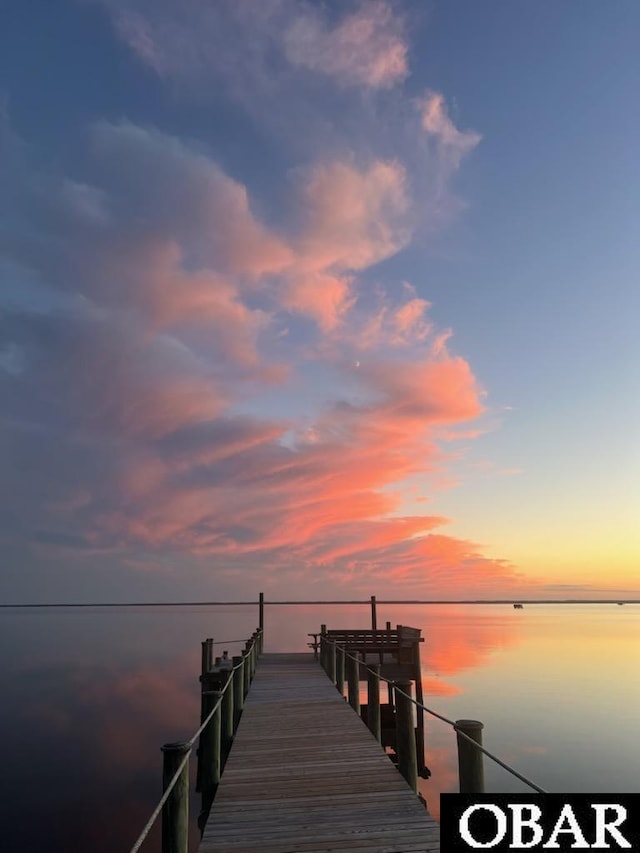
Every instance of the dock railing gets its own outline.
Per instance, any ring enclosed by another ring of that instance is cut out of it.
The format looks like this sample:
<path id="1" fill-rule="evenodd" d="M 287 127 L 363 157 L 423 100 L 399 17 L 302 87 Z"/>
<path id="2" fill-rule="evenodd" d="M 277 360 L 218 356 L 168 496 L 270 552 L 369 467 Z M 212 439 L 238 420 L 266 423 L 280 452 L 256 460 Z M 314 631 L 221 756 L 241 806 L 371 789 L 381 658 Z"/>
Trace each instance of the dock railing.
<path id="1" fill-rule="evenodd" d="M 380 681 L 387 683 L 393 691 L 396 712 L 395 716 L 398 768 L 414 792 L 418 793 L 417 755 L 412 706 L 451 726 L 456 733 L 457 743 L 460 793 L 484 793 L 484 777 L 483 754 L 538 793 L 547 792 L 482 746 L 483 723 L 476 720 L 461 719 L 454 721 L 419 702 L 411 696 L 411 681 L 387 679 L 381 675 L 380 664 L 367 665 L 365 660 L 348 652 L 346 648 L 328 635 L 324 624 L 319 635 L 320 663 L 340 694 L 344 695 L 344 684 L 346 675 L 348 702 L 356 712 L 360 714 L 360 698 L 359 687 L 361 666 L 367 671 L 368 708 L 367 724 L 377 740 L 381 742 L 380 713 Z M 372 611 L 375 605 L 372 596 Z"/>
<path id="2" fill-rule="evenodd" d="M 198 740 L 198 780 L 196 788 L 202 795 L 204 813 L 210 808 L 227 757 L 236 731 L 247 693 L 263 648 L 264 633 L 261 607 L 261 625 L 245 643 L 242 655 L 234 656 L 227 667 L 221 665 L 227 660 L 226 655 L 218 661 L 219 667 L 214 671 L 213 645 L 228 645 L 244 641 L 230 640 L 215 643 L 212 637 L 202 642 L 202 688 L 201 725 L 188 741 L 163 744 L 161 749 L 163 756 L 163 794 L 129 853 L 137 853 L 141 847 L 158 817 L 162 814 L 162 853 L 188 853 L 189 801 L 189 759 Z M 226 680 L 221 690 L 208 690 L 208 677 L 214 672 L 226 674 Z"/>

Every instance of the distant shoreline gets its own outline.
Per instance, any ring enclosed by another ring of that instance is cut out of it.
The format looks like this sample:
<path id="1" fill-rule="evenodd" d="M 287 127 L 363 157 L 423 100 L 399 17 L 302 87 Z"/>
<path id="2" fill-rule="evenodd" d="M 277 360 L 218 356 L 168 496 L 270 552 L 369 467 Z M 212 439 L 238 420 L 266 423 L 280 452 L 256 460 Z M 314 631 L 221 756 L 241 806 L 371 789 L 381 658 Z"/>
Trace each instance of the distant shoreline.
<path id="1" fill-rule="evenodd" d="M 544 599 L 532 600 L 515 599 L 451 600 L 409 599 L 405 600 L 376 599 L 378 605 L 511 605 L 516 604 L 529 605 L 554 604 L 558 605 L 579 604 L 640 604 L 640 599 Z M 93 602 L 79 603 L 75 602 L 51 603 L 0 603 L 1 609 L 18 608 L 79 608 L 102 607 L 108 608 L 119 607 L 184 607 L 207 606 L 258 606 L 257 600 L 249 601 L 195 601 L 173 602 Z M 370 605 L 371 599 L 345 600 L 265 600 L 263 604 L 272 606 L 329 605 Z"/>

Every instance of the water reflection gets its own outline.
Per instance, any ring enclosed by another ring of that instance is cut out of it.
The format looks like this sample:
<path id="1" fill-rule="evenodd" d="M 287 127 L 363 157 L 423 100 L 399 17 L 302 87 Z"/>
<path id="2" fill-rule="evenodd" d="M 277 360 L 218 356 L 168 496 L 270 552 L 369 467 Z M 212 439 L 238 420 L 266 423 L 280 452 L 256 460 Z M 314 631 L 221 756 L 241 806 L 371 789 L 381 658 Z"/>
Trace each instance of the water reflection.
<path id="1" fill-rule="evenodd" d="M 3 731 L 11 733 L 0 785 L 0 795 L 11 817 L 2 828 L 3 850 L 95 851 L 95 853 L 129 849 L 161 794 L 161 744 L 170 740 L 188 739 L 199 724 L 200 704 L 199 690 L 200 640 L 217 628 L 219 639 L 235 639 L 244 621 L 250 634 L 256 624 L 254 611 L 146 610 L 4 611 L 0 616 L 0 637 L 3 647 L 16 650 L 3 675 L 5 690 L 0 715 Z M 195 823 L 198 805 L 194 799 L 191 837 L 195 847 L 198 835 Z M 157 829 L 143 849 L 160 849 Z M 239 651 L 239 644 L 229 644 L 232 653 Z"/>
<path id="2" fill-rule="evenodd" d="M 4 701 L 0 706 L 0 718 L 6 738 L 0 796 L 7 807 L 2 830 L 3 850 L 96 851 L 128 850 L 160 795 L 161 743 L 189 737 L 199 724 L 200 641 L 211 634 L 219 641 L 243 639 L 256 628 L 257 608 L 239 608 L 165 608 L 66 610 L 1 610 L 0 643 L 13 654 L 3 663 Z M 550 791 L 636 791 L 640 750 L 634 736 L 639 707 L 640 622 L 637 607 L 527 607 L 522 611 L 498 607 L 378 606 L 378 622 L 419 626 L 426 640 L 421 649 L 425 702 L 451 719 L 469 716 L 485 722 L 485 745 Z M 370 627 L 370 612 L 367 606 L 266 607 L 266 651 L 307 651 L 307 634 L 325 623 L 331 628 Z M 427 762 L 433 776 L 419 785 L 435 817 L 438 813 L 438 793 L 457 789 L 457 764 L 454 733 L 442 722 L 426 719 Z M 527 790 L 518 782 L 487 762 L 487 789 L 494 791 Z M 196 820 L 199 803 L 194 798 L 192 841 L 197 846 Z M 239 644 L 226 643 L 215 650 L 238 654 Z M 159 850 L 157 833 L 142 850 Z"/>

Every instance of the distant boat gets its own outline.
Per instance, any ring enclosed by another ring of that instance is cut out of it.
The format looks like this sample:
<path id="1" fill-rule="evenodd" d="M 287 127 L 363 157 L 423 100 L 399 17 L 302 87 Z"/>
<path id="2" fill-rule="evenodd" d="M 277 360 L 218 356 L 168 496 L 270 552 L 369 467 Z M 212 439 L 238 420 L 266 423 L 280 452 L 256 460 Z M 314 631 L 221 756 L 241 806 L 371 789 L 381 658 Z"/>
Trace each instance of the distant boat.
<path id="1" fill-rule="evenodd" d="M 620 601 L 616 603 L 619 605 L 617 606 L 621 606 L 625 603 L 621 601 Z"/>
<path id="2" fill-rule="evenodd" d="M 523 604 L 519 603 L 514 603 L 513 606 L 516 609 L 523 609 Z"/>

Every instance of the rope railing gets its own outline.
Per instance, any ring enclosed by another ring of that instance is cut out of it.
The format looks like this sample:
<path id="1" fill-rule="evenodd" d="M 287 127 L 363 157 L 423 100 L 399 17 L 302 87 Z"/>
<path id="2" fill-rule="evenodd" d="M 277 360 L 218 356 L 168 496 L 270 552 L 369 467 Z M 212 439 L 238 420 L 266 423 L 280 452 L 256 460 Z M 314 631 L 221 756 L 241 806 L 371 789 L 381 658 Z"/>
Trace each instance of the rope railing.
<path id="1" fill-rule="evenodd" d="M 190 740 L 186 742 L 191 749 L 198 738 L 220 707 L 225 693 L 233 685 L 232 675 L 234 672 L 244 665 L 244 661 L 229 669 L 230 675 L 223 688 L 220 692 L 220 695 L 213 708 L 199 728 L 195 733 Z"/>
<path id="2" fill-rule="evenodd" d="M 232 695 L 239 703 L 238 713 L 242 708 L 243 700 L 255 670 L 257 659 L 263 648 L 263 629 L 259 628 L 248 641 L 236 640 L 221 641 L 221 643 L 246 642 L 245 652 L 235 658 L 238 662 L 225 670 L 226 680 L 213 706 L 207 713 L 198 729 L 188 741 L 178 744 L 170 744 L 165 747 L 178 748 L 183 755 L 170 779 L 165 782 L 162 796 L 130 850 L 130 853 L 138 853 L 157 819 L 160 815 L 186 769 L 195 744 L 208 729 L 216 715 L 220 715 L 222 706 L 228 691 L 232 691 Z M 232 698 L 229 712 L 232 717 L 229 726 L 236 731 L 238 712 L 234 721 L 234 702 Z M 184 844 L 174 848 L 187 850 L 186 841 L 187 822 L 185 818 L 183 822 L 184 832 L 180 827 L 180 831 L 184 836 Z M 218 724 L 217 733 L 217 746 L 220 751 L 220 728 Z M 203 696 L 210 696 L 205 691 L 205 684 L 203 680 Z M 243 670 L 240 678 L 235 675 L 239 670 Z M 220 762 L 219 752 L 215 761 Z M 187 806 L 185 802 L 185 815 Z M 214 644 L 212 640 L 207 642 Z"/>
<path id="3" fill-rule="evenodd" d="M 189 760 L 192 751 L 190 748 L 180 763 L 174 775 L 168 784 L 159 802 L 144 827 L 138 838 L 129 853 L 137 853 L 144 842 L 153 825 L 160 814 L 166 802 Z"/>
<path id="4" fill-rule="evenodd" d="M 470 744 L 504 769 L 537 792 L 544 794 L 548 792 L 539 786 L 489 751 L 484 746 L 461 729 L 459 724 L 419 702 L 408 693 L 398 687 L 396 681 L 386 678 L 377 672 L 356 656 L 348 652 L 342 645 L 325 634 L 320 634 L 321 638 L 324 642 L 334 645 L 337 651 L 340 647 L 346 658 L 349 658 L 374 676 L 379 680 L 392 686 L 396 694 L 399 694 L 415 706 L 423 711 L 449 725 L 453 728 L 457 736 Z"/>

